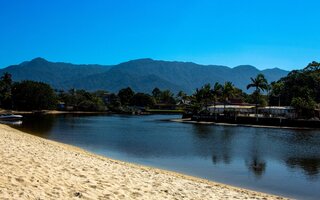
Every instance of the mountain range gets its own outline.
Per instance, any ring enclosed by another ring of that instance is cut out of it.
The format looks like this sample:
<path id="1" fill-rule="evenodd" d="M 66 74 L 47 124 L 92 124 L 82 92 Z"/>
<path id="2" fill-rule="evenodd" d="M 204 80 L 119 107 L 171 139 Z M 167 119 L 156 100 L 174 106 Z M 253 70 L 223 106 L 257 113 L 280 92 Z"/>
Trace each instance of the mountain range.
<path id="1" fill-rule="evenodd" d="M 216 82 L 224 83 L 226 81 L 231 81 L 237 87 L 246 91 L 246 86 L 250 81 L 250 77 L 255 77 L 258 73 L 263 73 L 269 82 L 276 81 L 290 72 L 277 68 L 259 70 L 255 67 L 250 65 L 242 65 L 232 68 L 226 66 L 214 65 L 202 65 L 190 62 L 162 61 L 147 59 L 139 59 L 126 62 L 115 65 L 77 65 L 69 63 L 57 62 L 51 62 L 41 58 L 36 58 L 32 60 L 23 62 L 21 64 L 9 66 L 0 70 L 0 75 L 8 71 L 12 76 L 14 81 L 29 80 L 39 81 L 47 83 L 56 89 L 68 90 L 72 88 L 79 89 L 85 89 L 90 91 L 101 90 L 106 90 L 112 92 L 116 92 L 121 89 L 130 86 L 135 92 L 146 92 L 150 93 L 155 87 L 162 89 L 169 89 L 174 92 L 182 90 L 190 94 L 197 89 L 207 83 L 211 83 L 212 85 Z"/>

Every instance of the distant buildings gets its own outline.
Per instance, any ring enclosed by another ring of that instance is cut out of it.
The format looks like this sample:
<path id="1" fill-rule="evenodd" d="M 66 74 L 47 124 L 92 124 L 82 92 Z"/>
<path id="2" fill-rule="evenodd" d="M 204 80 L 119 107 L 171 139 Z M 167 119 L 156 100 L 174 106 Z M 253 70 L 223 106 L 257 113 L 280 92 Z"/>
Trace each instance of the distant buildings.
<path id="1" fill-rule="evenodd" d="M 209 105 L 208 110 L 211 114 L 215 114 L 232 113 L 241 116 L 254 116 L 256 111 L 256 107 L 253 105 L 218 105 L 214 106 L 210 106 Z M 293 107 L 289 106 L 267 106 L 263 107 L 258 107 L 258 115 L 261 116 L 277 117 L 294 118 L 296 117 L 296 111 Z"/>

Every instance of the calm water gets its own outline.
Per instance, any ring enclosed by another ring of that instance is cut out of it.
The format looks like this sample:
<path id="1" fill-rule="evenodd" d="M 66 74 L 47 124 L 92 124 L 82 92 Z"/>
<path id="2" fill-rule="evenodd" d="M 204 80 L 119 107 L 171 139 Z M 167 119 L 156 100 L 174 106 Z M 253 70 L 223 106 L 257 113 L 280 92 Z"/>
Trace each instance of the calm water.
<path id="1" fill-rule="evenodd" d="M 46 138 L 74 145 L 105 156 L 117 159 L 171 170 L 220 182 L 265 192 L 303 199 L 319 199 L 320 195 L 320 130 L 290 130 L 221 126 L 187 124 L 162 121 L 160 119 L 177 118 L 181 116 L 160 115 L 142 116 L 125 116 L 113 115 L 111 116 L 61 116 L 25 117 L 23 125 L 18 129 Z"/>

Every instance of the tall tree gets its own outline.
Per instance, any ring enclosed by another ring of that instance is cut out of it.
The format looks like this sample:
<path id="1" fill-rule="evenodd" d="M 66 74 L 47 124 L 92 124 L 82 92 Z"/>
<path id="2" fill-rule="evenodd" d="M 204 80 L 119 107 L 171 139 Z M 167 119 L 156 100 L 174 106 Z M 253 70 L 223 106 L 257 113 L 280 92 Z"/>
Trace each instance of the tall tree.
<path id="1" fill-rule="evenodd" d="M 12 105 L 12 78 L 11 74 L 7 73 L 4 73 L 0 80 L 0 106 L 7 109 L 11 109 Z"/>
<path id="2" fill-rule="evenodd" d="M 255 79 L 251 77 L 251 83 L 247 85 L 247 89 L 249 89 L 253 87 L 255 88 L 254 94 L 256 101 L 256 117 L 258 113 L 258 104 L 261 93 L 261 91 L 263 91 L 268 90 L 269 86 L 268 87 L 268 82 L 264 75 L 262 74 L 258 74 Z"/>
<path id="3" fill-rule="evenodd" d="M 153 97 L 157 103 L 160 101 L 161 90 L 160 89 L 156 87 L 156 88 L 153 89 L 152 94 Z"/>
<path id="4" fill-rule="evenodd" d="M 118 92 L 118 96 L 120 99 L 120 100 L 122 106 L 126 106 L 129 105 L 129 104 L 131 100 L 134 95 L 134 91 L 129 87 L 122 89 Z"/>
<path id="5" fill-rule="evenodd" d="M 215 118 L 217 118 L 216 111 L 216 104 L 219 98 L 221 97 L 222 93 L 223 87 L 220 83 L 216 82 L 214 85 L 214 86 L 212 90 L 212 94 L 214 106 L 214 110 Z"/>
<path id="6" fill-rule="evenodd" d="M 161 91 L 160 96 L 160 102 L 166 104 L 174 104 L 176 103 L 174 98 L 174 94 L 169 90 L 163 90 L 165 91 Z"/>
<path id="7" fill-rule="evenodd" d="M 208 83 L 206 84 L 201 88 L 202 92 L 202 95 L 204 96 L 202 96 L 205 108 L 206 108 L 207 111 L 209 103 L 212 99 L 213 95 L 211 88 L 211 85 Z"/>
<path id="8" fill-rule="evenodd" d="M 272 82 L 271 85 L 271 89 L 269 97 L 269 100 L 271 103 L 272 104 L 279 106 L 281 106 L 281 96 L 283 92 L 284 86 L 284 82 L 280 81 L 276 82 Z M 272 101 L 273 99 L 274 97 L 276 100 L 274 104 Z"/>
<path id="9" fill-rule="evenodd" d="M 224 103 L 224 110 L 225 112 L 226 105 L 229 100 L 234 94 L 235 88 L 233 84 L 234 83 L 227 81 L 229 82 L 225 82 L 225 84 L 223 86 L 222 91 L 222 95 Z"/>

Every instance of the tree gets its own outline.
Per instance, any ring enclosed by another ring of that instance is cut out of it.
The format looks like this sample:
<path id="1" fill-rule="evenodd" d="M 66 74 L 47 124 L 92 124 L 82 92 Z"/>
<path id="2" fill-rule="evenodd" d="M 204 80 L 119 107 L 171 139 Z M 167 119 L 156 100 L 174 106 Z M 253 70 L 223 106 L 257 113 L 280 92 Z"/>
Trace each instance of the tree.
<path id="1" fill-rule="evenodd" d="M 135 106 L 144 107 L 150 107 L 154 105 L 155 104 L 154 99 L 150 95 L 143 93 L 136 93 L 133 97 L 131 101 L 131 105 Z"/>
<path id="2" fill-rule="evenodd" d="M 200 88 L 200 90 L 197 88 L 195 92 L 191 97 L 191 104 L 190 108 L 192 113 L 196 113 L 197 114 L 201 111 L 203 107 L 202 103 L 203 101 L 202 102 L 203 96 L 203 92 Z"/>
<path id="3" fill-rule="evenodd" d="M 270 104 L 273 105 L 281 106 L 281 96 L 283 92 L 284 86 L 284 82 L 280 81 L 276 82 L 272 82 L 271 85 L 271 89 L 269 97 Z M 273 99 L 276 98 L 276 102 L 273 102 Z"/>
<path id="4" fill-rule="evenodd" d="M 249 89 L 253 87 L 255 88 L 254 95 L 256 102 L 256 117 L 258 113 L 258 104 L 259 100 L 261 97 L 261 91 L 263 91 L 268 90 L 269 86 L 267 81 L 263 74 L 258 74 L 255 79 L 251 77 L 251 83 L 247 85 L 247 89 Z"/>
<path id="5" fill-rule="evenodd" d="M 120 98 L 115 94 L 113 93 L 109 95 L 109 102 L 107 106 L 111 111 L 120 111 L 120 107 L 121 105 Z"/>
<path id="6" fill-rule="evenodd" d="M 305 72 L 312 72 L 319 71 L 320 69 L 320 63 L 315 61 L 314 61 L 310 63 L 302 70 Z"/>
<path id="7" fill-rule="evenodd" d="M 308 117 L 312 116 L 313 110 L 315 109 L 317 102 L 319 105 L 320 99 L 320 63 L 313 61 L 307 65 L 304 69 L 300 70 L 295 70 L 291 71 L 288 75 L 282 78 L 278 82 L 272 83 L 272 87 L 270 97 L 271 101 L 273 105 L 279 105 L 281 99 L 281 105 L 290 105 L 295 107 L 300 117 Z M 274 102 L 275 98 L 278 102 Z"/>
<path id="8" fill-rule="evenodd" d="M 212 95 L 213 99 L 214 109 L 215 118 L 217 118 L 216 111 L 216 104 L 219 98 L 221 97 L 222 93 L 223 87 L 220 83 L 216 82 L 212 90 Z"/>
<path id="9" fill-rule="evenodd" d="M 208 83 L 204 85 L 201 89 L 202 95 L 202 99 L 204 106 L 206 109 L 207 110 L 208 110 L 208 106 L 210 101 L 212 100 L 213 94 L 211 90 L 211 85 Z"/>
<path id="10" fill-rule="evenodd" d="M 50 85 L 40 82 L 30 81 L 23 81 L 19 83 L 14 83 L 12 89 L 12 95 L 13 105 L 15 109 L 20 110 L 38 110 L 51 109 L 55 109 L 57 104 L 57 97 L 54 91 L 50 86 Z"/>
<path id="11" fill-rule="evenodd" d="M 307 99 L 299 97 L 294 97 L 292 100 L 291 105 L 297 110 L 298 116 L 303 117 L 309 118 L 313 116 L 314 112 L 314 109 L 316 105 L 316 103 L 313 99 L 309 98 Z"/>
<path id="12" fill-rule="evenodd" d="M 160 101 L 161 90 L 160 89 L 156 87 L 157 88 L 154 88 L 152 92 L 152 95 L 157 103 L 158 102 Z"/>
<path id="13" fill-rule="evenodd" d="M 7 73 L 4 73 L 0 80 L 0 106 L 6 109 L 11 109 L 12 105 L 12 78 L 11 74 Z"/>
<path id="14" fill-rule="evenodd" d="M 235 87 L 234 86 L 232 83 L 233 82 L 228 82 L 230 81 L 226 82 L 225 83 L 222 88 L 222 95 L 224 102 L 224 110 L 225 112 L 226 105 L 228 101 L 234 94 Z"/>
<path id="15" fill-rule="evenodd" d="M 129 87 L 122 89 L 118 92 L 118 96 L 120 99 L 121 105 L 125 106 L 129 105 L 129 104 L 131 100 L 134 95 L 134 94 L 133 90 Z"/>
<path id="16" fill-rule="evenodd" d="M 211 85 L 208 83 L 207 83 L 199 89 L 197 88 L 195 93 L 193 94 L 191 100 L 192 98 L 192 107 L 191 105 L 193 112 L 197 113 L 203 110 L 204 107 L 206 112 L 207 110 L 208 112 L 208 106 L 210 102 L 213 98 L 213 94 L 211 89 Z"/>
<path id="17" fill-rule="evenodd" d="M 166 104 L 174 104 L 176 103 L 174 98 L 174 94 L 169 90 L 163 90 L 165 91 L 161 91 L 160 96 L 160 102 Z"/>

